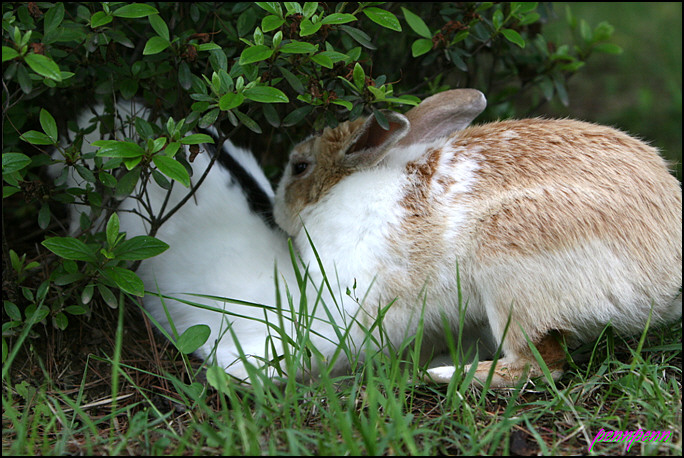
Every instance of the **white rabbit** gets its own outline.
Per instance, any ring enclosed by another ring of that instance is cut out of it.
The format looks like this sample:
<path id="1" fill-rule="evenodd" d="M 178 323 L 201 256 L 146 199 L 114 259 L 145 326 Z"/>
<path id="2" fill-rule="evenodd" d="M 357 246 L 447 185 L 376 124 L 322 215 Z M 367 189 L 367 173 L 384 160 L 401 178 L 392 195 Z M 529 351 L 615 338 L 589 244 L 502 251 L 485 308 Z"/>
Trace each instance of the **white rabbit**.
<path id="1" fill-rule="evenodd" d="M 314 274 L 317 263 L 309 237 L 329 276 L 335 275 L 341 288 L 355 286 L 365 296 L 359 316 L 365 324 L 375 319 L 378 309 L 394 301 L 384 318 L 385 329 L 396 343 L 415 331 L 420 315 L 424 320 L 424 347 L 440 352 L 444 345 L 443 316 L 455 333 L 460 319 L 494 337 L 503 354 L 493 371 L 491 387 L 505 387 L 541 373 L 527 341 L 533 342 L 556 379 L 563 373 L 564 353 L 555 333 L 564 335 L 571 344 L 596 338 L 608 322 L 620 333 L 642 332 L 652 310 L 652 324 L 681 317 L 682 238 L 681 187 L 655 149 L 615 129 L 573 120 L 526 119 L 496 122 L 462 129 L 483 110 L 486 102 L 480 91 L 459 89 L 434 95 L 404 115 L 386 112 L 390 130 L 381 129 L 374 117 L 343 123 L 295 146 L 276 193 L 274 213 L 276 222 L 289 233 Z M 429 374 L 437 381 L 449 381 L 454 367 L 431 368 Z M 492 361 L 480 361 L 474 375 L 482 383 L 490 373 Z M 344 304 L 352 311 L 357 304 Z M 460 315 L 459 306 L 468 308 Z"/>
<path id="2" fill-rule="evenodd" d="M 247 374 L 241 361 L 237 344 L 256 366 L 264 365 L 260 358 L 271 359 L 278 355 L 272 354 L 268 336 L 274 334 L 274 347 L 279 355 L 282 351 L 277 333 L 260 321 L 268 318 L 271 323 L 278 324 L 277 314 L 258 307 L 197 297 L 185 294 L 192 293 L 228 298 L 274 308 L 276 295 L 275 268 L 287 278 L 279 278 L 280 283 L 296 284 L 292 275 L 287 242 L 282 232 L 270 226 L 250 207 L 242 186 L 236 182 L 233 173 L 223 168 L 222 164 L 216 163 L 193 197 L 158 230 L 156 237 L 168 243 L 170 248 L 160 255 L 142 262 L 137 272 L 149 291 L 159 291 L 165 295 L 211 306 L 230 313 L 225 315 L 218 312 L 195 307 L 173 299 L 161 299 L 147 293 L 144 298 L 145 307 L 166 329 L 170 329 L 169 316 L 179 334 L 195 324 L 205 324 L 211 327 L 211 338 L 195 353 L 204 359 L 214 360 L 213 350 L 215 346 L 215 361 L 233 376 L 245 379 Z M 233 156 L 258 179 L 266 180 L 251 153 L 238 149 L 226 141 L 220 154 Z M 136 214 L 119 211 L 121 230 L 126 230 L 132 235 L 147 234 L 146 230 L 136 233 L 142 222 Z M 148 186 L 153 209 L 158 210 L 163 202 L 166 192 L 151 182 Z M 196 157 L 193 163 L 194 178 L 198 180 L 212 159 L 205 153 Z M 171 208 L 189 191 L 177 185 L 173 189 L 167 208 Z M 129 198 L 122 205 L 121 210 L 137 207 L 140 203 Z M 272 193 L 270 187 L 263 190 Z"/>
<path id="3" fill-rule="evenodd" d="M 272 310 L 276 304 L 275 267 L 279 269 L 280 285 L 296 285 L 286 238 L 283 232 L 268 222 L 268 217 L 249 205 L 255 200 L 247 195 L 250 180 L 269 205 L 273 197 L 272 188 L 251 152 L 238 148 L 226 141 L 218 159 L 193 197 L 162 225 L 155 236 L 171 246 L 161 255 L 143 261 L 137 271 L 147 290 L 224 310 L 227 314 L 199 308 L 177 300 L 160 298 L 152 294 L 146 294 L 143 299 L 145 308 L 171 334 L 171 321 L 179 335 L 195 324 L 205 324 L 211 327 L 211 338 L 195 353 L 201 357 L 217 363 L 233 376 L 243 379 L 248 375 L 241 360 L 236 340 L 244 354 L 257 366 L 264 366 L 263 359 L 271 359 L 283 352 L 278 333 L 269 328 L 262 320 L 268 319 L 278 326 L 278 318 Z M 127 232 L 128 238 L 149 233 L 148 222 L 140 215 L 157 214 L 162 207 L 173 208 L 190 191 L 176 183 L 167 202 L 167 192 L 150 179 L 144 196 L 151 209 L 144 208 L 141 202 L 131 197 L 126 198 L 118 208 L 121 232 Z M 117 131 L 121 134 L 131 115 L 146 118 L 149 110 L 136 103 L 118 103 L 117 108 Z M 191 164 L 193 171 L 191 182 L 195 185 L 211 162 L 211 154 L 203 151 Z M 246 303 L 263 304 L 266 308 L 193 296 L 183 293 L 195 293 L 233 299 Z M 90 143 L 101 138 L 96 130 L 84 138 L 82 152 L 95 151 Z M 93 113 L 85 112 L 79 120 L 80 127 L 86 126 Z M 72 208 L 72 233 L 78 228 L 78 213 Z M 76 184 L 79 176 L 69 176 L 70 184 Z M 105 109 L 100 106 L 94 110 L 99 116 Z M 214 149 L 207 145 L 202 145 L 202 149 Z"/>

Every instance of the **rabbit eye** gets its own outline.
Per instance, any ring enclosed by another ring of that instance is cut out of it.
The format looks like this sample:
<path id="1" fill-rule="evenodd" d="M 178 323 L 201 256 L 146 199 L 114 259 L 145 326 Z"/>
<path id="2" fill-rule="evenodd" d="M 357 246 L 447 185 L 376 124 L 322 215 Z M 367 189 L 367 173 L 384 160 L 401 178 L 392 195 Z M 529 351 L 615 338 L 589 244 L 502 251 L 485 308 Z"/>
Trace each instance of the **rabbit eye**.
<path id="1" fill-rule="evenodd" d="M 300 175 L 306 171 L 310 163 L 302 161 L 300 162 L 296 162 L 292 164 L 292 176 L 296 176 Z"/>

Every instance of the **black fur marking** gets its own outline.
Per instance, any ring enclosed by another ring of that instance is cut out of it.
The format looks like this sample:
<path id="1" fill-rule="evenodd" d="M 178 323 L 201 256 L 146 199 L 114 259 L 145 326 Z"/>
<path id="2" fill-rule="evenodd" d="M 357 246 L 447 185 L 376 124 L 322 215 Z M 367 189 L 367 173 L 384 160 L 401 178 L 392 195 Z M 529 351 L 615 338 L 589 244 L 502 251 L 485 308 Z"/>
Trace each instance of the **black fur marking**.
<path id="1" fill-rule="evenodd" d="M 231 177 L 238 183 L 247 199 L 248 204 L 251 210 L 261 217 L 269 227 L 275 228 L 276 226 L 273 214 L 273 205 L 269 197 L 263 189 L 257 182 L 252 175 L 247 172 L 237 160 L 231 156 L 228 152 L 221 148 L 221 152 L 217 157 L 217 162 L 230 173 Z M 217 146 L 213 144 L 203 144 L 203 146 L 209 154 L 213 156 L 217 154 Z M 208 130 L 200 129 L 199 131 L 210 136 L 217 142 L 219 140 L 214 133 Z"/>

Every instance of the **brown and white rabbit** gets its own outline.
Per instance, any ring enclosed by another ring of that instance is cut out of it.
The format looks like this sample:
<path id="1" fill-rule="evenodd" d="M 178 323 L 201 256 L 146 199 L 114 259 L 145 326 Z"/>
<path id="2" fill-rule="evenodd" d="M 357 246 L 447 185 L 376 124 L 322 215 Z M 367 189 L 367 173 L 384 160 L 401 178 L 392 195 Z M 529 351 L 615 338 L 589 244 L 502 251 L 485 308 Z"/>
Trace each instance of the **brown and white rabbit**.
<path id="1" fill-rule="evenodd" d="M 355 286 L 364 298 L 356 317 L 363 324 L 372 323 L 380 308 L 394 301 L 384 318 L 385 329 L 395 344 L 416 330 L 419 317 L 424 319 L 424 347 L 438 353 L 444 349 L 444 318 L 455 332 L 460 319 L 494 337 L 504 353 L 494 369 L 491 387 L 513 386 L 521 378 L 542 375 L 528 342 L 534 343 L 556 379 L 563 373 L 564 353 L 555 335 L 562 334 L 571 343 L 593 340 L 609 322 L 621 333 L 642 332 L 652 310 L 652 323 L 660 323 L 681 316 L 682 238 L 681 188 L 657 150 L 617 129 L 573 120 L 522 119 L 465 127 L 485 108 L 485 98 L 479 91 L 459 89 L 434 95 L 404 115 L 386 111 L 391 129 L 383 130 L 374 117 L 343 123 L 295 146 L 276 193 L 274 213 L 276 222 L 294 238 L 295 244 L 315 275 L 319 256 L 327 275 L 338 280 L 341 288 Z M 436 381 L 449 381 L 454 367 L 433 368 L 428 372 Z M 489 376 L 492 361 L 479 362 L 475 376 L 481 383 Z M 348 301 L 344 305 L 352 314 L 359 305 Z"/>
<path id="2" fill-rule="evenodd" d="M 210 338 L 195 352 L 197 356 L 220 365 L 232 376 L 245 380 L 250 377 L 244 361 L 273 375 L 279 373 L 265 362 L 283 355 L 285 342 L 299 341 L 297 329 L 306 333 L 327 367 L 336 375 L 349 369 L 347 357 L 335 357 L 356 310 L 340 311 L 318 281 L 304 290 L 295 275 L 285 233 L 272 224 L 270 213 L 273 196 L 271 186 L 252 153 L 227 141 L 222 145 L 202 145 L 203 154 L 199 154 L 191 164 L 193 186 L 205 172 L 214 155 L 217 160 L 192 198 L 159 228 L 156 237 L 169 244 L 168 251 L 143 261 L 137 271 L 148 291 L 169 295 L 163 300 L 155 294 L 146 294 L 143 299 L 145 307 L 156 321 L 171 335 L 174 328 L 180 335 L 193 325 L 207 324 L 211 331 Z M 151 180 L 145 187 L 144 198 L 127 197 L 119 206 L 120 231 L 127 233 L 128 238 L 149 234 L 149 215 L 160 215 L 163 208 L 174 208 L 190 191 L 182 186 L 174 186 L 171 193 Z M 114 111 L 116 122 L 115 136 L 122 138 L 130 135 L 127 128 L 136 117 L 147 119 L 151 112 L 143 104 L 133 101 L 117 103 Z M 76 123 L 84 129 L 93 124 L 99 127 L 84 137 L 82 153 L 95 153 L 92 142 L 101 139 L 99 117 L 104 114 L 104 105 L 97 105 L 93 111 L 85 110 Z M 59 163 L 51 168 L 52 175 L 72 187 L 87 186 L 84 180 L 71 169 L 62 167 Z M 292 296 L 294 305 L 306 304 L 305 309 L 292 310 L 287 305 L 277 311 L 277 294 L 284 298 Z M 301 371 L 293 375 L 301 378 L 317 376 L 321 368 L 315 358 L 306 374 Z M 71 206 L 71 233 L 78 232 L 80 216 L 78 207 Z M 360 350 L 365 335 L 354 336 Z M 466 337 L 461 340 L 468 346 L 472 341 Z M 98 226 L 104 226 L 104 218 L 100 218 Z M 215 137 L 214 130 L 206 132 Z M 56 160 L 62 156 L 55 151 Z M 332 289 L 339 289 L 333 281 Z"/>

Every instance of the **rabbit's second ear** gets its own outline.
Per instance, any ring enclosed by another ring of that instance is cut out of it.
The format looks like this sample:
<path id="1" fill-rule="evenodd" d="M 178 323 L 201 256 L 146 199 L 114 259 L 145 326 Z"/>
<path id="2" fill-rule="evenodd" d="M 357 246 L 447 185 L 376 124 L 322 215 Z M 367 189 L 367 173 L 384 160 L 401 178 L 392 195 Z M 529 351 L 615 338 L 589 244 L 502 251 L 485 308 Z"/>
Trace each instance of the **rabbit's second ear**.
<path id="1" fill-rule="evenodd" d="M 372 167 L 378 164 L 392 147 L 408 133 L 410 125 L 408 119 L 399 113 L 383 111 L 389 123 L 389 129 L 383 128 L 377 121 L 376 117 L 372 115 L 355 131 L 350 141 L 341 152 L 344 156 L 343 163 L 347 168 L 360 169 Z"/>
<path id="2" fill-rule="evenodd" d="M 475 89 L 454 89 L 438 93 L 424 100 L 417 106 L 407 112 L 406 116 L 411 126 L 410 132 L 398 143 L 404 146 L 420 143 L 430 142 L 441 137 L 445 137 L 465 128 L 486 108 L 487 102 L 485 96 L 479 91 Z"/>

